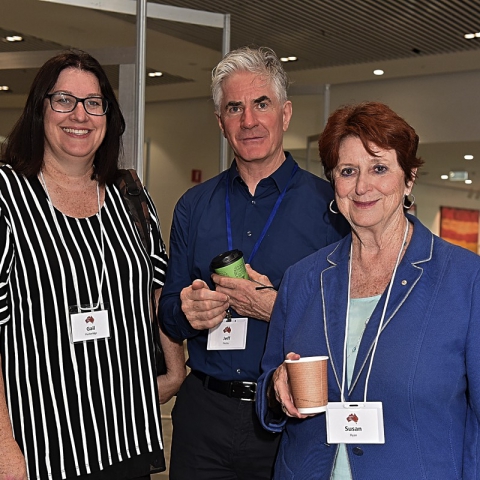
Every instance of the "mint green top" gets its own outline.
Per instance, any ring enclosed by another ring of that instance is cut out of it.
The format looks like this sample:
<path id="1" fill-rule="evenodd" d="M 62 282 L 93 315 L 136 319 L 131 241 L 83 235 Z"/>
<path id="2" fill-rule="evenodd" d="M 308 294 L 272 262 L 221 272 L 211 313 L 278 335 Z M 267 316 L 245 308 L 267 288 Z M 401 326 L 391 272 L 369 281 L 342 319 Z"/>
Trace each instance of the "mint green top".
<path id="1" fill-rule="evenodd" d="M 352 377 L 358 350 L 364 331 L 373 312 L 381 296 L 381 295 L 371 297 L 350 299 L 347 341 L 347 372 L 346 385 L 350 385 Z M 333 471 L 332 480 L 352 480 L 348 458 L 345 444 L 340 444 Z"/>

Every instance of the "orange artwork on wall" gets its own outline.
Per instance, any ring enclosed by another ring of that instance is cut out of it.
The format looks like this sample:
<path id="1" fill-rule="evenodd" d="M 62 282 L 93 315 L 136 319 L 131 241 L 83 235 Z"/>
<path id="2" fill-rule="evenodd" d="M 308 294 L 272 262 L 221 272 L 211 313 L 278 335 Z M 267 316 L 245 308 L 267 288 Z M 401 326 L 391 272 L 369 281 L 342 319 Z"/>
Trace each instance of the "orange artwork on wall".
<path id="1" fill-rule="evenodd" d="M 452 243 L 460 246 L 477 253 L 478 245 L 479 215 L 479 210 L 462 209 L 447 207 L 441 207 L 440 233 L 440 237 Z"/>

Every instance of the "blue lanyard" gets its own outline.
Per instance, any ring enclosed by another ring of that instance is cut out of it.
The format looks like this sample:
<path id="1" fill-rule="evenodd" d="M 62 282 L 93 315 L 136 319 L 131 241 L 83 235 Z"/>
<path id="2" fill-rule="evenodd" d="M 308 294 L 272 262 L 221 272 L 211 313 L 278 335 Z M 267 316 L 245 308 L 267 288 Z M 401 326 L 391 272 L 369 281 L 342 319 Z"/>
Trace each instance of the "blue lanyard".
<path id="1" fill-rule="evenodd" d="M 272 210 L 260 236 L 257 240 L 247 261 L 248 264 L 250 264 L 266 234 L 278 210 L 281 203 L 292 180 L 294 175 L 298 169 L 298 164 L 295 164 L 290 177 L 287 183 L 278 198 Z M 230 197 L 229 190 L 229 176 L 227 173 L 226 178 L 226 194 L 225 198 L 226 214 L 227 235 L 228 243 L 228 250 L 232 250 L 233 246 L 231 222 Z"/>

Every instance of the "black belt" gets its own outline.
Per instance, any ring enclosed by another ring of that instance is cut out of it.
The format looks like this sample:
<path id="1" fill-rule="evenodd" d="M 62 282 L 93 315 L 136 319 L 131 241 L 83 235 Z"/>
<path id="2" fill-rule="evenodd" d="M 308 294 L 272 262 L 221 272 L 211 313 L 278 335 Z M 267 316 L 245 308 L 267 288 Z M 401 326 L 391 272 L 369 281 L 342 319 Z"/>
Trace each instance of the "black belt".
<path id="1" fill-rule="evenodd" d="M 226 396 L 239 399 L 245 401 L 255 401 L 256 395 L 256 389 L 257 385 L 256 382 L 242 381 L 222 381 L 196 370 L 192 370 L 192 374 L 201 380 L 206 388 L 215 392 L 226 395 Z"/>

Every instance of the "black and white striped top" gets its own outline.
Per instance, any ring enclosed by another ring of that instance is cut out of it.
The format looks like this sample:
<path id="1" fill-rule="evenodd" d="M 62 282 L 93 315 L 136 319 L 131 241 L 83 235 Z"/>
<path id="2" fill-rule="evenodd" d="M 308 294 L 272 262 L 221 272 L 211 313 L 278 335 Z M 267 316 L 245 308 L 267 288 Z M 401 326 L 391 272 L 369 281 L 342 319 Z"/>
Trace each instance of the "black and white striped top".
<path id="1" fill-rule="evenodd" d="M 56 223 L 44 190 L 38 179 L 28 180 L 4 166 L 0 168 L 0 353 L 2 361 L 6 400 L 15 436 L 25 455 L 30 479 L 58 479 L 96 472 L 112 464 L 150 452 L 158 452 L 162 446 L 150 318 L 150 288 L 163 286 L 166 268 L 166 255 L 154 206 L 147 193 L 152 220 L 151 253 L 147 254 L 117 187 L 107 186 L 101 217 L 103 228 L 105 268 L 100 301 L 108 307 L 111 338 L 71 344 L 69 309 L 80 304 L 93 304 L 98 301 L 102 264 L 102 250 L 98 215 L 83 219 L 70 218 L 55 210 Z"/>

